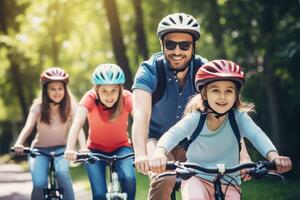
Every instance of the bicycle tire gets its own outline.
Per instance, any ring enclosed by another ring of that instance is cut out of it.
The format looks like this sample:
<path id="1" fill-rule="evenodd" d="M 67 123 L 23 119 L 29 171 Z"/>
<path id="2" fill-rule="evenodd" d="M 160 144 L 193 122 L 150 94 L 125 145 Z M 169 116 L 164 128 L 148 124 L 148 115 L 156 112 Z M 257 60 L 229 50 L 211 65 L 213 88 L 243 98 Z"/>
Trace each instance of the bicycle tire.
<path id="1" fill-rule="evenodd" d="M 62 200 L 63 198 L 62 188 L 57 189 L 53 189 L 45 188 L 44 190 L 45 194 L 44 192 L 45 198 L 47 200 Z"/>
<path id="2" fill-rule="evenodd" d="M 50 197 L 45 200 L 62 200 L 62 198 L 58 197 Z"/>
<path id="3" fill-rule="evenodd" d="M 124 200 L 122 198 L 118 197 L 114 197 L 110 200 Z"/>

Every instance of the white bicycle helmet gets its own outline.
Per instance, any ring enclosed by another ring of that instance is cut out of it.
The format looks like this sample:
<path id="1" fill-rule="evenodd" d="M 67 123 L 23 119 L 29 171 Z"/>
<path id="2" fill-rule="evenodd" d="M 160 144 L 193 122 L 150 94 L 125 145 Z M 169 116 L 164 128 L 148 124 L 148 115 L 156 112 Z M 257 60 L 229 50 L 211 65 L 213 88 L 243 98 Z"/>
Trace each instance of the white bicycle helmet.
<path id="1" fill-rule="evenodd" d="M 157 33 L 157 35 L 161 40 L 165 34 L 173 32 L 181 32 L 193 34 L 192 35 L 195 40 L 198 40 L 200 37 L 200 26 L 196 19 L 192 16 L 184 13 L 175 13 L 167 16 L 163 18 L 160 22 L 158 26 Z"/>
<path id="2" fill-rule="evenodd" d="M 92 83 L 96 85 L 100 85 L 117 84 L 124 84 L 125 82 L 125 76 L 122 70 L 118 65 L 114 64 L 102 64 L 98 65 L 94 72 L 92 76 Z"/>

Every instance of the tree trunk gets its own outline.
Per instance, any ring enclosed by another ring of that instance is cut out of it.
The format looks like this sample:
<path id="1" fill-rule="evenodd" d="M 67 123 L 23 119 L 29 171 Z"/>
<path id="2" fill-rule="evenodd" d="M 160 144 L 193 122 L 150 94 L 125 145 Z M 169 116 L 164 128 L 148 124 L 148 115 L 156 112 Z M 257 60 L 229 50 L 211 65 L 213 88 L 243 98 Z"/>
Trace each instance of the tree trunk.
<path id="1" fill-rule="evenodd" d="M 7 30 L 6 15 L 7 15 L 6 10 L 7 10 L 6 7 L 6 0 L 1 0 L 0 3 L 0 25 L 1 31 L 5 34 L 7 34 Z"/>
<path id="2" fill-rule="evenodd" d="M 15 47 L 6 46 L 9 52 L 8 56 L 10 63 L 9 73 L 11 74 L 12 82 L 12 84 L 16 87 L 17 97 L 19 101 L 21 108 L 23 119 L 24 122 L 27 116 L 28 112 L 27 106 L 28 107 L 25 96 L 21 76 L 20 77 L 19 63 L 17 62 L 16 61 L 19 56 L 18 57 L 18 52 L 16 49 L 12 49 Z M 7 19 L 8 13 L 5 11 L 8 10 L 6 6 L 7 4 L 6 0 L 1 0 L 0 3 L 0 23 L 1 31 L 5 34 L 7 34 Z"/>
<path id="3" fill-rule="evenodd" d="M 56 14 L 53 17 L 53 24 L 49 27 L 51 27 L 49 31 L 50 34 L 51 48 L 52 57 L 54 66 L 58 66 L 60 62 L 59 59 L 60 46 L 56 40 L 57 35 L 59 26 L 58 23 L 60 12 L 60 3 L 56 0 L 52 2 L 52 3 L 49 7 L 48 14 L 49 12 L 49 17 L 54 10 Z"/>
<path id="4" fill-rule="evenodd" d="M 143 17 L 143 11 L 141 7 L 141 1 L 139 0 L 132 0 L 133 2 L 135 14 L 136 24 L 135 23 L 136 37 L 136 43 L 138 48 L 138 53 L 143 56 L 143 59 L 146 60 L 148 59 L 148 48 L 146 36 L 144 28 Z"/>
<path id="5" fill-rule="evenodd" d="M 114 55 L 117 63 L 122 68 L 124 72 L 126 77 L 125 88 L 130 89 L 133 82 L 132 80 L 132 76 L 131 71 L 129 67 L 129 63 L 127 58 L 126 55 L 126 49 L 122 38 L 122 33 L 121 29 L 115 0 L 104 0 L 104 3 L 109 24 L 110 24 L 110 31 L 113 48 Z"/>
<path id="6" fill-rule="evenodd" d="M 221 23 L 220 22 L 220 12 L 218 4 L 216 0 L 210 0 L 209 3 L 210 10 L 213 11 L 208 13 L 211 19 L 211 22 L 209 26 L 213 35 L 215 45 L 218 52 L 217 58 L 227 59 L 227 57 L 223 39 L 224 29 Z"/>
<path id="7" fill-rule="evenodd" d="M 285 144 L 286 142 L 284 136 L 283 138 L 284 133 L 281 122 L 280 117 L 280 111 L 278 97 L 276 94 L 276 82 L 274 73 L 274 69 L 272 69 L 272 63 L 270 62 L 275 53 L 276 45 L 276 41 L 275 37 L 276 33 L 274 26 L 274 19 L 272 1 L 267 1 L 269 2 L 264 2 L 263 8 L 261 29 L 262 27 L 262 33 L 264 40 L 266 53 L 265 53 L 263 62 L 265 79 L 264 79 L 267 95 L 271 122 L 273 137 L 273 141 L 279 152 L 285 152 L 286 145 Z"/>
<path id="8" fill-rule="evenodd" d="M 23 81 L 21 76 L 20 73 L 19 66 L 19 62 L 15 62 L 15 60 L 19 60 L 15 58 L 20 56 L 17 54 L 19 53 L 11 53 L 13 54 L 9 55 L 10 65 L 10 70 L 11 76 L 13 80 L 12 81 L 13 84 L 16 88 L 17 95 L 20 103 L 23 117 L 23 119 L 24 123 L 26 119 L 28 114 L 28 105 L 25 97 L 24 90 L 22 82 Z"/>

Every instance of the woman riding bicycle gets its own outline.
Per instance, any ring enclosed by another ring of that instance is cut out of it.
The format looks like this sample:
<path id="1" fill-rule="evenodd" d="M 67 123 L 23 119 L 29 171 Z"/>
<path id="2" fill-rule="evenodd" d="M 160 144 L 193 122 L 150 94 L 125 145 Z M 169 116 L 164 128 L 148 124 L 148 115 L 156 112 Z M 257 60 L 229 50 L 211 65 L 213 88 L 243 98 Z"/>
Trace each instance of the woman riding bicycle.
<path id="1" fill-rule="evenodd" d="M 14 149 L 17 154 L 21 154 L 24 148 L 23 144 L 36 127 L 36 134 L 34 139 L 31 144 L 31 148 L 35 148 L 48 153 L 52 152 L 59 153 L 64 152 L 67 139 L 67 134 L 76 109 L 76 103 L 67 88 L 69 76 L 62 68 L 53 67 L 45 70 L 40 76 L 40 80 L 42 87 L 41 96 L 34 101 L 29 113 L 26 123 L 14 145 Z M 31 199 L 35 200 L 40 199 L 44 199 L 43 189 L 47 186 L 48 169 L 49 163 L 49 158 L 44 156 L 37 156 L 34 158 L 29 156 L 29 161 L 33 184 Z M 74 195 L 71 177 L 69 171 L 68 161 L 62 156 L 58 157 L 55 157 L 55 164 L 56 176 L 59 186 L 63 188 L 64 194 L 64 199 L 69 200 L 74 200 Z M 83 149 L 85 143 L 84 132 L 80 133 L 80 144 Z"/>
<path id="2" fill-rule="evenodd" d="M 229 112 L 233 113 L 240 131 L 241 137 L 245 137 L 257 148 L 260 153 L 270 161 L 274 161 L 276 165 L 278 173 L 288 172 L 292 166 L 291 161 L 288 157 L 280 156 L 271 141 L 265 134 L 253 121 L 246 113 L 254 110 L 254 105 L 242 101 L 239 92 L 244 83 L 244 74 L 239 65 L 227 60 L 214 60 L 203 65 L 197 72 L 195 80 L 195 84 L 198 94 L 192 98 L 186 108 L 184 118 L 165 133 L 158 142 L 154 155 L 150 161 L 150 166 L 151 170 L 159 173 L 165 171 L 166 161 L 166 154 L 172 150 L 184 137 L 190 138 L 196 128 L 201 117 L 206 117 L 204 125 L 200 133 L 197 137 L 190 145 L 187 151 L 187 162 L 197 163 L 204 167 L 210 168 L 214 168 L 220 163 L 225 164 L 226 167 L 233 167 L 239 163 L 239 145 L 236 138 L 228 118 Z M 214 199 L 214 189 L 213 182 L 214 176 L 203 173 L 196 177 L 192 177 L 182 183 L 182 195 L 183 199 Z M 227 190 L 225 199 L 240 199 L 240 191 L 236 190 L 234 186 L 229 186 Z M 235 178 L 233 184 L 240 185 L 241 181 L 238 172 L 230 175 Z M 222 187 L 227 187 L 228 182 L 225 180 Z M 226 180 L 233 182 L 230 178 Z"/>
<path id="3" fill-rule="evenodd" d="M 88 119 L 89 131 L 87 145 L 91 152 L 96 153 L 100 153 L 109 156 L 115 155 L 122 156 L 133 152 L 127 131 L 129 114 L 132 112 L 132 106 L 131 93 L 123 88 L 123 84 L 125 83 L 125 76 L 121 68 L 114 64 L 100 64 L 95 70 L 92 77 L 93 88 L 87 92 L 82 98 L 79 104 L 79 108 L 76 114 L 74 122 L 70 130 L 67 148 L 65 154 L 65 158 L 75 162 L 77 153 L 74 150 L 74 144 L 79 132 L 87 117 Z M 93 199 L 105 199 L 105 195 L 107 191 L 105 172 L 107 163 L 104 161 L 97 161 L 93 164 L 87 163 L 85 165 L 89 178 L 92 190 Z M 133 165 L 133 159 L 127 159 L 125 160 L 117 161 L 116 168 L 123 192 L 126 192 L 129 200 L 134 200 L 135 198 L 136 180 Z"/>

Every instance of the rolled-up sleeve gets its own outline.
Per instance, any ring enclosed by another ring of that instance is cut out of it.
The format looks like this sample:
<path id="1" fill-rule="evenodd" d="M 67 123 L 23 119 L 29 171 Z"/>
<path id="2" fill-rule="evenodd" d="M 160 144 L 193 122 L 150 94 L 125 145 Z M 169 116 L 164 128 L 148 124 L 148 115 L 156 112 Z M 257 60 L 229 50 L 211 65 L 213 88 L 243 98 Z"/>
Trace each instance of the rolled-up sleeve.
<path id="1" fill-rule="evenodd" d="M 134 83 L 132 87 L 132 90 L 137 89 L 141 89 L 146 91 L 152 94 L 156 87 L 157 80 L 156 75 L 156 70 L 153 68 L 156 68 L 145 63 L 142 63 L 139 68 L 135 76 L 135 78 Z"/>

